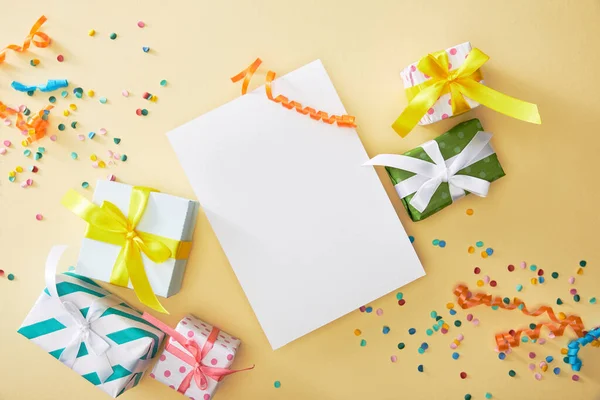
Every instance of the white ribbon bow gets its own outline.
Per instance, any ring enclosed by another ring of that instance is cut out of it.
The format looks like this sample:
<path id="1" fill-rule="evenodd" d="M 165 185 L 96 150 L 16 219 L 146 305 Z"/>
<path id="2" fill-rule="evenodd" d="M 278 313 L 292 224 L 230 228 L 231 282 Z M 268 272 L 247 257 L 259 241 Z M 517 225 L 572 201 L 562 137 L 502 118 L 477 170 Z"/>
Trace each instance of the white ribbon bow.
<path id="1" fill-rule="evenodd" d="M 67 246 L 53 246 L 47 258 L 45 270 L 46 285 L 51 297 L 61 304 L 66 313 L 54 317 L 72 332 L 72 338 L 61 354 L 59 360 L 72 369 L 76 361 L 81 343 L 85 343 L 88 350 L 98 358 L 98 368 L 96 371 L 102 383 L 114 372 L 106 354 L 111 345 L 103 337 L 95 332 L 92 326 L 95 321 L 99 319 L 107 309 L 121 302 L 118 298 L 111 296 L 99 298 L 91 304 L 85 318 L 76 304 L 70 301 L 61 299 L 58 294 L 56 286 L 56 269 L 61 256 Z"/>
<path id="2" fill-rule="evenodd" d="M 363 165 L 370 165 L 389 166 L 417 174 L 399 183 L 395 187 L 399 195 L 403 198 L 415 193 L 409 203 L 420 212 L 424 211 L 429 204 L 433 196 L 442 182 L 448 182 L 451 196 L 453 202 L 464 196 L 466 190 L 481 197 L 486 197 L 491 182 L 478 178 L 465 175 L 456 175 L 457 172 L 491 155 L 494 151 L 489 143 L 492 137 L 491 133 L 479 131 L 461 152 L 448 160 L 444 160 L 437 142 L 433 140 L 426 142 L 421 146 L 434 163 L 403 155 L 387 154 L 381 154 L 368 161 Z"/>

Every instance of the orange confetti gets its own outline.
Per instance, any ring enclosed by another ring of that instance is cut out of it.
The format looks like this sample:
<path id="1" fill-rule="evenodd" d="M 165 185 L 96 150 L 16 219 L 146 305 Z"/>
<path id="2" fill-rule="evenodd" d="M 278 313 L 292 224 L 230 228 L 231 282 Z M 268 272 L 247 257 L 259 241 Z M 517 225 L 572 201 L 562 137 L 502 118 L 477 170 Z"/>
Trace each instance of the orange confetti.
<path id="1" fill-rule="evenodd" d="M 570 326 L 578 337 L 583 337 L 584 327 L 583 323 L 580 317 L 575 315 L 566 316 L 561 322 L 550 306 L 542 306 L 534 311 L 529 311 L 526 307 L 524 302 L 516 298 L 512 303 L 505 304 L 500 296 L 494 298 L 491 294 L 478 293 L 469 295 L 469 291 L 467 286 L 461 284 L 455 288 L 454 293 L 457 297 L 458 304 L 461 308 L 466 309 L 481 305 L 494 306 L 508 310 L 521 309 L 522 313 L 529 316 L 540 316 L 546 312 L 551 322 L 537 324 L 534 329 L 521 329 L 514 332 L 505 332 L 496 334 L 495 339 L 499 351 L 504 351 L 511 347 L 517 347 L 520 343 L 520 338 L 523 333 L 531 339 L 539 339 L 541 328 L 546 327 L 557 337 L 563 335 L 566 328 Z"/>
<path id="2" fill-rule="evenodd" d="M 275 78 L 276 73 L 272 71 L 267 72 L 265 88 L 268 99 L 280 104 L 287 109 L 294 109 L 299 113 L 306 115 L 315 120 L 320 120 L 325 123 L 330 124 L 336 123 L 341 127 L 356 127 L 354 116 L 346 115 L 336 116 L 338 115 L 330 115 L 323 111 L 318 111 L 310 107 L 303 107 L 302 104 L 295 101 L 290 101 L 286 96 L 280 95 L 273 97 L 272 90 L 272 83 Z M 250 66 L 230 79 L 235 83 L 243 79 L 242 90 L 242 95 L 246 94 L 249 83 L 252 77 L 262 62 L 258 57 Z"/>
<path id="3" fill-rule="evenodd" d="M 482 251 L 481 253 L 481 257 L 483 258 L 487 258 L 488 256 L 487 252 L 486 251 Z"/>
<path id="4" fill-rule="evenodd" d="M 468 253 L 473 254 L 475 252 L 475 248 L 473 246 L 469 246 L 468 251 Z"/>
<path id="5" fill-rule="evenodd" d="M 30 46 L 32 42 L 34 46 L 40 48 L 44 48 L 49 46 L 51 42 L 50 38 L 47 34 L 38 31 L 47 19 L 45 16 L 41 16 L 32 27 L 28 36 L 26 37 L 22 46 L 19 46 L 14 44 L 10 44 L 0 51 L 0 63 L 4 62 L 8 50 L 12 50 L 19 53 L 24 53 Z M 36 40 L 36 36 L 39 40 Z"/>
<path id="6" fill-rule="evenodd" d="M 466 212 L 466 214 L 470 216 L 474 214 L 474 210 L 472 209 L 467 209 Z"/>
<path id="7" fill-rule="evenodd" d="M 584 272 L 582 268 L 579 268 L 577 272 L 578 275 L 583 275 L 583 271 Z"/>
<path id="8" fill-rule="evenodd" d="M 360 336 L 362 332 L 360 331 L 362 330 L 356 329 L 354 331 L 355 336 Z"/>

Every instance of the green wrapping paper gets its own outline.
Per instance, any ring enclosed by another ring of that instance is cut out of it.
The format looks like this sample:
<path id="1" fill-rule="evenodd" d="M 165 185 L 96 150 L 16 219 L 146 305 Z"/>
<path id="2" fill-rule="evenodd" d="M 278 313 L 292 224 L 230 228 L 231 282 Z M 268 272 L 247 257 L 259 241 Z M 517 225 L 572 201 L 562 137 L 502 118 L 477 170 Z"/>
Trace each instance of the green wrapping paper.
<path id="1" fill-rule="evenodd" d="M 442 155 L 445 161 L 460 153 L 473 138 L 478 131 L 484 131 L 479 119 L 472 119 L 459 124 L 434 140 L 438 143 Z M 414 194 L 401 199 L 402 203 L 413 221 L 420 221 L 438 212 L 453 203 L 448 182 L 442 182 L 436 191 L 427 207 L 422 213 L 409 204 Z M 491 182 L 503 177 L 505 173 L 495 153 L 479 161 L 458 171 L 456 175 L 468 175 Z M 394 185 L 415 175 L 414 173 L 391 167 L 385 166 L 386 170 Z M 421 146 L 404 153 L 404 155 L 424 160 L 429 162 L 433 162 Z"/>

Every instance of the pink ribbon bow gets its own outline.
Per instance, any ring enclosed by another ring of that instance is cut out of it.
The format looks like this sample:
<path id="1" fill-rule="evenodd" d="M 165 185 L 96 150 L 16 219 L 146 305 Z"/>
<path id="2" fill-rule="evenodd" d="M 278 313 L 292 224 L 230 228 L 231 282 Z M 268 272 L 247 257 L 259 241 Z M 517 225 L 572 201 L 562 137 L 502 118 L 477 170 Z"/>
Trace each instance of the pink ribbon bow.
<path id="1" fill-rule="evenodd" d="M 224 377 L 231 374 L 252 369 L 254 366 L 248 368 L 237 370 L 208 366 L 202 361 L 212 349 L 220 331 L 220 330 L 214 326 L 202 348 L 194 340 L 188 339 L 174 329 L 147 313 L 143 313 L 143 318 L 160 329 L 184 347 L 186 351 L 180 349 L 168 341 L 164 349 L 192 367 L 192 369 L 185 377 L 181 383 L 177 391 L 183 394 L 189 389 L 192 379 L 201 390 L 206 390 L 208 386 L 208 378 L 212 379 L 218 382 Z"/>

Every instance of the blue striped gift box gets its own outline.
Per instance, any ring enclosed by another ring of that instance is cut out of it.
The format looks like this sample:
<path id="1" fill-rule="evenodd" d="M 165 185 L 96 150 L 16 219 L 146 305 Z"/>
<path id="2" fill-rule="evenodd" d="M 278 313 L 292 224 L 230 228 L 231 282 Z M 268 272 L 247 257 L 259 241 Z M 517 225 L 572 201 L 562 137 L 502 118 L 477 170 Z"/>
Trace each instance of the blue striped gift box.
<path id="1" fill-rule="evenodd" d="M 141 314 L 123 302 L 109 308 L 89 326 L 110 345 L 106 355 L 114 372 L 102 383 L 98 373 L 99 361 L 97 356 L 88 351 L 85 343 L 81 343 L 72 369 L 91 383 L 113 397 L 117 397 L 125 391 L 137 385 L 159 349 L 165 334 L 154 326 L 141 318 Z M 73 337 L 73 327 L 67 328 L 61 321 L 65 311 L 61 303 L 51 296 L 47 288 L 42 293 L 18 330 L 19 333 L 42 348 L 55 358 L 58 359 Z M 67 301 L 76 304 L 84 318 L 93 302 L 111 294 L 90 279 L 70 272 L 56 275 L 57 291 L 61 301 Z"/>

